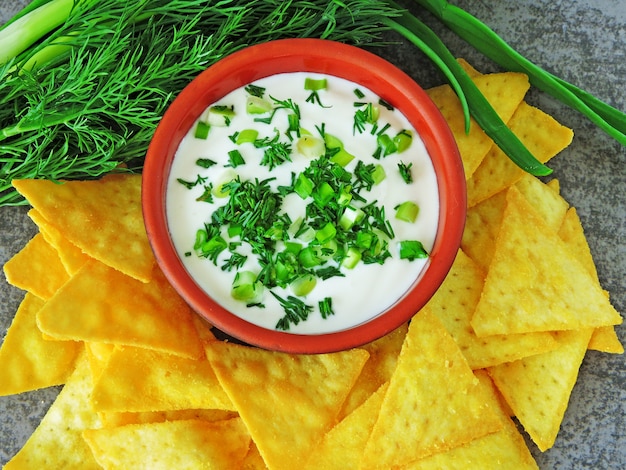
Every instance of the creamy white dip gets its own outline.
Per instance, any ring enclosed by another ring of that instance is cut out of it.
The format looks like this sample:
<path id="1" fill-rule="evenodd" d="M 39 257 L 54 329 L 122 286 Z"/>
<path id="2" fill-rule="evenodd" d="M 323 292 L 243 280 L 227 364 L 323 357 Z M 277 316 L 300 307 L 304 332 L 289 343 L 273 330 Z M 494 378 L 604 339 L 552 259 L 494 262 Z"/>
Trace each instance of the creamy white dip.
<path id="1" fill-rule="evenodd" d="M 290 100 L 298 105 L 300 112 L 300 127 L 319 139 L 318 128 L 323 124 L 326 132 L 340 139 L 345 150 L 356 157 L 344 168 L 351 173 L 359 161 L 383 166 L 386 177 L 369 191 L 363 191 L 360 195 L 384 208 L 386 217 L 392 226 L 395 237 L 387 242 L 391 256 L 382 265 L 359 262 L 353 269 L 340 268 L 345 276 L 318 280 L 314 289 L 301 299 L 313 308 L 306 321 L 290 325 L 288 332 L 303 334 L 318 334 L 346 329 L 367 321 L 386 310 L 407 292 L 425 265 L 426 259 L 405 260 L 399 258 L 398 245 L 401 240 L 419 240 L 428 252 L 432 249 L 437 229 L 439 205 L 437 181 L 430 158 L 417 132 L 398 110 L 390 110 L 379 104 L 379 97 L 366 88 L 338 77 L 299 72 L 275 75 L 253 83 L 265 89 L 264 100 Z M 217 264 L 196 254 L 193 249 L 197 230 L 202 228 L 217 208 L 228 202 L 228 197 L 214 197 L 211 203 L 196 200 L 204 194 L 204 186 L 210 182 L 216 185 L 231 178 L 235 172 L 243 180 L 275 178 L 271 183 L 272 188 L 291 185 L 293 173 L 297 175 L 311 164 L 311 158 L 299 154 L 296 149 L 297 137 L 293 136 L 291 160 L 272 169 L 260 164 L 264 151 L 251 143 L 235 144 L 231 137 L 237 132 L 253 128 L 258 130 L 258 138 L 280 136 L 280 141 L 289 142 L 287 135 L 289 110 L 278 110 L 269 124 L 255 122 L 256 118 L 269 116 L 246 113 L 246 103 L 249 95 L 243 87 L 230 93 L 213 105 L 233 106 L 234 114 L 225 126 L 212 125 L 206 139 L 196 138 L 194 125 L 178 147 L 169 176 L 166 201 L 166 213 L 172 240 L 185 267 L 200 286 L 222 306 L 245 320 L 272 330 L 285 313 L 279 302 L 266 289 L 260 306 L 249 307 L 230 296 L 235 271 L 225 271 L 221 267 L 231 254 L 227 249 L 218 256 Z M 402 130 L 411 130 L 413 138 L 410 147 L 406 151 L 379 158 L 373 157 L 378 146 L 376 135 L 369 126 L 362 134 L 354 131 L 354 118 L 356 110 L 365 108 L 354 103 L 372 103 L 380 110 L 375 130 L 388 126 L 386 133 L 392 137 Z M 294 193 L 285 197 L 282 209 L 294 221 L 304 215 L 305 205 L 310 202 Z M 419 206 L 419 214 L 414 223 L 395 219 L 395 206 L 410 200 Z M 305 78 L 327 79 L 327 88 L 317 92 L 320 103 L 306 101 L 312 92 L 304 88 Z M 239 270 L 260 271 L 259 261 L 243 246 L 239 249 L 249 255 L 246 262 Z M 318 303 L 330 296 L 334 314 L 323 319 L 318 310 Z M 239 150 L 246 163 L 232 168 L 228 151 Z M 402 177 L 398 168 L 399 161 L 410 166 L 412 181 L 409 185 Z M 273 287 L 272 291 L 284 299 L 293 294 L 290 288 Z M 197 159 L 210 159 L 216 163 L 208 168 L 197 166 Z M 177 180 L 195 182 L 199 176 L 207 180 L 190 188 Z M 364 93 L 363 97 L 355 96 L 355 88 Z M 225 227 L 223 237 L 229 241 Z"/>

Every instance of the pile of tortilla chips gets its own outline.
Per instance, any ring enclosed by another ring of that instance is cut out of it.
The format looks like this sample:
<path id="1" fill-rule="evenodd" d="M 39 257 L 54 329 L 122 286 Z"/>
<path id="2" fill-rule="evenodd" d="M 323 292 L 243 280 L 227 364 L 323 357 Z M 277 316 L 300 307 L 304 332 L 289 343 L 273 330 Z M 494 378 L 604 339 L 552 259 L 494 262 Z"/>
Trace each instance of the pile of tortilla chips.
<path id="1" fill-rule="evenodd" d="M 322 355 L 290 355 L 216 340 L 210 326 L 196 316 L 166 281 L 153 259 L 142 222 L 140 200 L 141 176 L 111 175 L 97 181 L 53 182 L 37 180 L 14 181 L 14 185 L 33 207 L 29 214 L 40 232 L 3 267 L 8 281 L 27 292 L 0 349 L 0 395 L 8 395 L 64 383 L 64 387 L 35 432 L 5 468 L 97 468 L 326 469 L 537 468 L 519 427 L 544 451 L 554 443 L 586 349 L 623 353 L 613 327 L 623 321 L 601 289 L 577 213 L 559 194 L 558 180 L 544 183 L 516 168 L 475 124 L 466 135 L 458 100 L 447 85 L 429 91 L 456 135 L 465 164 L 470 205 L 463 242 L 451 271 L 434 298 L 406 325 L 363 348 Z M 525 75 L 508 73 L 482 75 L 463 63 L 500 115 L 539 159 L 545 162 L 570 144 L 572 132 L 523 100 L 529 85 Z"/>

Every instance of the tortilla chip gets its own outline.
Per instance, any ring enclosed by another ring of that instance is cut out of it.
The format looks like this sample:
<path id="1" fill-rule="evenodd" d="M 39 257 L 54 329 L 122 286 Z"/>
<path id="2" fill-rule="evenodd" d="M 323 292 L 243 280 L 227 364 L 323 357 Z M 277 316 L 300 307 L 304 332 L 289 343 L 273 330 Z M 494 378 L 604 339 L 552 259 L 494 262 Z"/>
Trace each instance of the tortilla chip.
<path id="1" fill-rule="evenodd" d="M 148 283 L 138 281 L 93 259 L 85 264 L 46 304 L 37 314 L 38 327 L 48 335 L 57 339 L 109 343 L 147 348 L 191 358 L 197 358 L 203 355 L 202 344 L 192 321 L 193 312 L 174 290 L 156 266 L 152 281 Z"/>
<path id="2" fill-rule="evenodd" d="M 566 214 L 569 208 L 568 202 L 537 178 L 527 173 L 525 173 L 516 184 L 516 187 L 525 198 L 543 219 L 548 227 L 557 232 L 560 228 L 564 220 Z"/>
<path id="3" fill-rule="evenodd" d="M 365 350 L 356 349 L 330 354 L 308 355 L 291 355 L 217 341 L 206 344 L 207 355 L 220 381 L 245 423 L 268 467 L 276 470 L 298 468 L 304 465 L 317 444 L 334 423 L 342 404 L 356 380 L 369 355 Z"/>
<path id="4" fill-rule="evenodd" d="M 80 355 L 76 363 L 76 368 L 36 429 L 24 446 L 5 466 L 4 470 L 41 469 L 52 469 L 50 468 L 85 470 L 101 468 L 94 459 L 91 451 L 82 438 L 83 430 L 97 427 L 101 424 L 97 414 L 91 408 L 89 402 L 89 396 L 91 389 L 91 376 L 88 363 L 84 355 Z"/>
<path id="5" fill-rule="evenodd" d="M 338 462 L 341 462 L 341 467 L 345 469 L 358 469 L 366 445 L 373 427 L 377 419 L 383 399 L 388 387 L 388 383 L 384 383 L 381 387 L 371 395 L 349 415 L 326 434 L 317 448 L 313 451 L 310 459 L 305 467 L 306 470 L 336 470 Z"/>
<path id="6" fill-rule="evenodd" d="M 470 178 L 494 143 L 472 118 L 469 133 L 466 132 L 464 115 L 461 104 L 454 90 L 448 85 L 444 85 L 427 90 L 427 92 L 439 109 L 449 126 L 456 140 L 463 162 L 466 178 Z M 507 123 L 523 99 L 530 86 L 527 76 L 520 73 L 506 72 L 473 77 L 473 81 L 490 103 L 503 121 Z"/>
<path id="7" fill-rule="evenodd" d="M 135 470 L 144 469 L 148 470 L 161 469 L 192 470 L 201 469 L 235 469 L 240 467 L 248 451 L 250 438 L 241 419 L 236 418 L 225 421 L 213 422 L 193 420 L 131 425 L 115 428 L 88 430 L 84 431 L 84 437 L 99 464 L 105 469 L 131 468 Z"/>
<path id="8" fill-rule="evenodd" d="M 502 191 L 493 196 L 468 209 L 466 217 L 466 223 L 462 238 L 461 248 L 485 273 L 488 271 L 495 249 L 496 239 L 498 235 L 502 218 L 506 204 L 506 191 Z"/>
<path id="9" fill-rule="evenodd" d="M 348 415 L 365 401 L 370 395 L 378 390 L 381 385 L 389 381 L 395 369 L 400 351 L 409 325 L 405 324 L 382 338 L 361 347 L 368 352 L 370 356 L 350 393 L 347 398 L 339 415 L 338 420 L 342 419 Z"/>
<path id="10" fill-rule="evenodd" d="M 523 470 L 535 470 L 539 468 L 514 422 L 503 411 L 497 411 L 504 426 L 502 430 L 477 439 L 444 453 L 436 454 L 403 467 L 402 470 L 434 470 L 460 468 L 488 470 L 506 470 L 510 469 Z M 483 371 L 476 371 L 476 375 L 494 404 L 494 409 L 498 410 L 497 403 L 497 392 L 487 374 Z"/>
<path id="11" fill-rule="evenodd" d="M 206 359 L 198 360 L 185 358 L 141 348 L 118 347 L 113 352 L 94 386 L 92 394 L 92 402 L 96 411 L 129 411 L 134 412 L 194 409 L 211 409 L 234 410 L 233 406 L 217 379 L 210 364 Z"/>
<path id="12" fill-rule="evenodd" d="M 16 189 L 51 225 L 55 227 L 72 243 L 77 246 L 85 253 L 122 272 L 143 282 L 150 281 L 155 262 L 143 223 L 141 203 L 141 175 L 121 174 L 110 174 L 99 180 L 85 181 L 70 181 L 58 183 L 47 180 L 15 180 L 11 183 Z"/>
<path id="13" fill-rule="evenodd" d="M 557 332 L 557 336 L 560 346 L 556 350 L 543 354 L 528 357 L 514 362 L 493 367 L 488 370 L 496 385 L 525 429 L 541 451 L 549 449 L 555 442 L 573 388 L 577 380 L 579 369 L 587 349 L 592 330 L 587 330 Z"/>
<path id="14" fill-rule="evenodd" d="M 595 280 L 600 283 L 597 272 L 596 267 L 579 218 L 576 209 L 573 207 L 568 210 L 564 221 L 559 231 L 559 235 L 570 248 L 571 251 Z M 614 327 L 610 326 L 595 328 L 589 343 L 589 349 L 607 353 L 620 354 L 624 353 L 624 348 L 618 337 Z M 609 292 L 604 292 L 608 296 Z"/>
<path id="15" fill-rule="evenodd" d="M 242 465 L 241 470 L 267 470 L 267 466 L 264 461 L 254 441 L 251 441 L 250 448 L 244 460 Z"/>
<path id="16" fill-rule="evenodd" d="M 29 216 L 38 227 L 42 235 L 49 244 L 55 248 L 63 265 L 68 273 L 72 275 L 78 271 L 90 258 L 90 257 L 81 251 L 78 247 L 67 240 L 57 228 L 53 226 L 45 219 L 41 215 L 37 210 L 31 209 L 28 213 Z"/>
<path id="17" fill-rule="evenodd" d="M 201 420 L 209 422 L 213 422 L 226 420 L 234 418 L 238 416 L 236 412 L 225 410 L 198 410 L 191 409 L 187 410 L 160 411 L 146 412 L 98 412 L 104 427 L 117 427 L 132 424 L 140 424 L 159 423 L 167 421 L 194 420 Z"/>
<path id="18" fill-rule="evenodd" d="M 63 384 L 71 373 L 77 356 L 80 351 L 81 343 L 69 341 L 50 341 L 44 340 L 36 325 L 36 313 L 45 302 L 31 294 L 27 293 L 18 309 L 0 349 L 0 396 L 10 395 L 52 386 Z"/>
<path id="19" fill-rule="evenodd" d="M 51 298 L 60 287 L 68 280 L 69 276 L 62 263 L 57 252 L 44 238 L 42 234 L 38 233 L 15 255 L 4 264 L 4 272 L 8 283 L 16 287 L 31 293 L 44 300 Z"/>
<path id="20" fill-rule="evenodd" d="M 548 161 L 571 143 L 573 136 L 573 132 L 560 124 L 551 116 L 536 108 L 522 102 L 517 109 L 507 125 L 537 159 L 543 163 Z M 472 176 L 467 182 L 468 200 L 468 206 L 471 207 L 514 184 L 525 174 L 501 149 L 494 145 L 490 150 Z"/>
<path id="21" fill-rule="evenodd" d="M 362 470 L 373 469 L 387 469 L 407 464 L 436 453 L 445 451 L 501 429 L 502 425 L 488 398 L 479 387 L 479 383 L 455 342 L 438 320 L 426 306 L 412 320 L 398 362 L 382 404 L 380 413 L 366 446 L 361 466 Z"/>
<path id="22" fill-rule="evenodd" d="M 473 328 L 478 336 L 520 333 L 537 331 L 569 330 L 619 324 L 623 320 L 607 299 L 602 290 L 577 260 L 572 256 L 564 242 L 546 224 L 516 188 L 512 186 L 507 195 L 507 205 L 496 245 L 495 253 L 486 278 L 482 295 L 471 322 Z"/>
<path id="23" fill-rule="evenodd" d="M 427 304 L 430 309 L 439 319 L 456 342 L 472 369 L 479 369 L 519 359 L 531 355 L 549 351 L 558 347 L 558 343 L 550 332 L 540 332 L 505 335 L 494 335 L 481 338 L 477 337 L 471 326 L 471 319 L 482 292 L 484 277 L 482 270 L 460 249 L 448 275 L 438 290 Z"/>

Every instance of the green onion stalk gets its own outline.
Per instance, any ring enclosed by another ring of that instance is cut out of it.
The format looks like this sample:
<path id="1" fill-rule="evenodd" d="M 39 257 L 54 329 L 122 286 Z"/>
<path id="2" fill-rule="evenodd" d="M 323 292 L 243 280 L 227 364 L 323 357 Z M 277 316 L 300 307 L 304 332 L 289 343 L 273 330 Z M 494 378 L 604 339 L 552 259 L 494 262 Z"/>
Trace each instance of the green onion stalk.
<path id="1" fill-rule="evenodd" d="M 317 37 L 363 46 L 389 44 L 383 34 L 392 30 L 412 43 L 436 65 L 458 95 L 463 107 L 467 127 L 471 116 L 517 165 L 535 176 L 550 173 L 508 129 L 441 40 L 420 18 L 392 0 L 332 0 L 315 2 L 292 0 L 136 0 L 34 0 L 0 29 L 0 206 L 25 203 L 10 185 L 12 178 L 76 179 L 96 178 L 113 171 L 141 171 L 145 152 L 155 128 L 170 102 L 197 74 L 226 55 L 249 45 L 287 37 Z M 531 83 L 585 115 L 622 144 L 626 144 L 626 115 L 587 93 L 536 66 L 515 51 L 485 25 L 470 14 L 442 0 L 413 0 L 486 56 L 508 70 L 528 73 Z"/>

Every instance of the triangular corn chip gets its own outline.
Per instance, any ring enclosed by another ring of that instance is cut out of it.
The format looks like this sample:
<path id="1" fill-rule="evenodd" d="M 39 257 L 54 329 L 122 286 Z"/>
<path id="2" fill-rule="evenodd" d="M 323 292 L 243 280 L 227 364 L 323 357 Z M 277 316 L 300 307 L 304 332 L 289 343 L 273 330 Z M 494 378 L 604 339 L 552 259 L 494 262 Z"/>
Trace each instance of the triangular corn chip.
<path id="1" fill-rule="evenodd" d="M 36 209 L 31 209 L 28 213 L 29 216 L 38 227 L 45 240 L 56 249 L 60 259 L 66 270 L 72 276 L 84 263 L 91 258 L 84 253 L 75 245 L 68 241 L 58 229 L 50 224 Z"/>
<path id="2" fill-rule="evenodd" d="M 542 111 L 523 102 L 519 106 L 507 125 L 537 159 L 543 163 L 548 161 L 571 143 L 573 136 L 572 131 L 558 123 L 555 119 Z M 467 183 L 468 199 L 468 206 L 470 207 L 505 189 L 519 180 L 525 174 L 498 146 L 493 146 Z"/>
<path id="3" fill-rule="evenodd" d="M 403 467 L 398 470 L 433 470 L 461 468 L 487 470 L 538 470 L 538 466 L 527 447 L 524 439 L 518 430 L 514 422 L 497 406 L 498 398 L 497 393 L 488 375 L 483 371 L 476 371 L 476 375 L 494 404 L 494 408 L 499 415 L 504 427 L 499 431 L 474 440 L 468 443 L 445 452 L 436 454 Z"/>
<path id="4" fill-rule="evenodd" d="M 56 339 L 77 340 L 143 347 L 191 358 L 197 358 L 203 355 L 202 344 L 192 320 L 193 312 L 174 290 L 157 267 L 150 283 L 144 283 L 136 280 L 95 260 L 91 260 L 62 287 L 44 306 L 37 314 L 38 327 L 45 333 Z"/>
<path id="5" fill-rule="evenodd" d="M 205 359 L 198 360 L 185 358 L 140 348 L 126 347 L 117 347 L 112 354 L 94 386 L 92 393 L 92 402 L 96 411 L 129 411 L 133 412 L 182 410 L 187 409 L 211 409 L 234 410 L 232 404 L 219 383 L 209 362 Z"/>
<path id="6" fill-rule="evenodd" d="M 388 387 L 388 383 L 384 383 L 381 387 L 370 396 L 350 414 L 326 434 L 320 444 L 312 453 L 310 459 L 305 467 L 306 470 L 335 470 L 339 461 L 343 469 L 358 469 L 365 447 L 378 416 L 384 395 Z"/>
<path id="7" fill-rule="evenodd" d="M 59 257 L 57 252 L 44 238 L 42 234 L 38 233 L 27 243 L 25 247 L 5 263 L 4 270 L 7 281 L 14 286 L 29 292 L 44 300 L 51 298 L 55 293 L 69 278 L 68 274 Z"/>
<path id="8" fill-rule="evenodd" d="M 405 324 L 383 337 L 366 345 L 362 346 L 370 355 L 356 383 L 348 396 L 338 417 L 341 420 L 359 406 L 384 383 L 389 381 L 395 369 L 400 351 L 409 325 Z"/>
<path id="9" fill-rule="evenodd" d="M 494 143 L 476 122 L 472 119 L 469 133 L 466 132 L 464 114 L 458 97 L 452 88 L 448 85 L 442 85 L 426 91 L 437 106 L 447 122 L 456 140 L 463 162 L 466 178 L 470 178 Z M 509 120 L 523 99 L 530 86 L 526 74 L 506 72 L 473 77 L 475 83 L 505 123 Z"/>
<path id="10" fill-rule="evenodd" d="M 58 229 L 68 240 L 90 256 L 128 275 L 144 282 L 150 280 L 153 271 L 154 259 L 146 233 L 141 214 L 141 175 L 119 174 L 106 176 L 99 180 L 85 181 L 69 181 L 58 183 L 47 180 L 15 180 L 11 183 L 16 189 L 50 224 Z"/>
<path id="11" fill-rule="evenodd" d="M 556 193 L 545 184 L 537 178 L 527 173 L 520 178 L 515 186 L 525 198 L 533 207 L 549 228 L 556 232 L 560 229 L 570 205 L 557 193 Z"/>
<path id="12" fill-rule="evenodd" d="M 568 211 L 562 225 L 559 230 L 559 235 L 569 247 L 571 251 L 595 280 L 599 283 L 596 267 L 579 218 L 576 210 L 573 206 Z M 589 343 L 589 349 L 595 350 L 608 353 L 619 354 L 624 353 L 624 348 L 619 339 L 613 326 L 595 328 Z M 605 292 L 608 297 L 609 292 Z"/>
<path id="13" fill-rule="evenodd" d="M 211 422 L 200 420 L 188 420 L 134 425 L 85 431 L 84 436 L 98 463 L 105 469 L 128 469 L 141 470 L 167 469 L 186 470 L 206 469 L 223 470 L 240 468 L 249 448 L 250 438 L 240 417 L 225 421 Z"/>
<path id="14" fill-rule="evenodd" d="M 549 351 L 555 349 L 558 345 L 551 332 L 540 332 L 505 335 L 494 335 L 480 338 L 476 336 L 471 326 L 471 319 L 482 292 L 484 276 L 481 269 L 460 249 L 451 270 L 439 289 L 427 304 L 430 309 L 440 320 L 455 340 L 473 370 L 516 360 L 531 355 Z"/>
<path id="15" fill-rule="evenodd" d="M 24 446 L 5 466 L 3 470 L 41 469 L 88 470 L 101 468 L 94 459 L 91 451 L 81 436 L 85 429 L 97 428 L 101 425 L 98 415 L 90 407 L 89 396 L 91 389 L 91 376 L 88 363 L 84 355 L 80 355 L 76 364 L 76 368 L 36 429 Z"/>
<path id="16" fill-rule="evenodd" d="M 20 305 L 0 349 L 0 396 L 19 393 L 61 384 L 65 381 L 72 372 L 74 363 L 81 347 L 81 343 L 70 341 L 52 341 L 44 340 L 36 325 L 36 314 L 45 302 L 28 292 Z"/>
<path id="17" fill-rule="evenodd" d="M 438 319 L 426 307 L 413 317 L 398 362 L 382 404 L 379 416 L 366 446 L 361 466 L 362 470 L 394 468 L 428 456 L 432 454 L 445 451 L 501 429 L 502 425 L 488 398 L 481 389 L 480 385 L 455 342 Z"/>
<path id="18" fill-rule="evenodd" d="M 482 295 L 471 322 L 477 336 L 520 333 L 537 331 L 569 330 L 619 324 L 623 320 L 609 302 L 602 290 L 570 252 L 565 244 L 555 232 L 551 230 L 516 188 L 512 186 L 507 195 L 507 204 L 497 242 L 493 259 L 486 278 Z"/>
<path id="19" fill-rule="evenodd" d="M 342 404 L 357 378 L 368 357 L 367 351 L 356 349 L 330 354 L 308 355 L 291 355 L 217 341 L 206 344 L 207 355 L 221 383 L 244 421 L 266 464 L 273 470 L 301 468 L 324 434 L 333 426 Z"/>
<path id="20" fill-rule="evenodd" d="M 592 329 L 558 332 L 557 336 L 560 346 L 556 350 L 543 354 L 528 357 L 514 362 L 493 367 L 488 370 L 496 385 L 523 426 L 540 450 L 545 451 L 553 445 L 559 430 L 573 388 L 577 380 L 579 369 L 587 349 Z"/>

